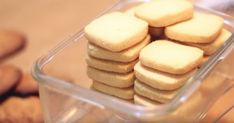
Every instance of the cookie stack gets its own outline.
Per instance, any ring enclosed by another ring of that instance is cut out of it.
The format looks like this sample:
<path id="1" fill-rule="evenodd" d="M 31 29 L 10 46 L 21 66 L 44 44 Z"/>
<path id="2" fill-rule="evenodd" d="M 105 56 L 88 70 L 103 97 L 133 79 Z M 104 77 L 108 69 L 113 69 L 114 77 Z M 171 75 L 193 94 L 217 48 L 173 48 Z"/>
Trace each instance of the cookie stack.
<path id="1" fill-rule="evenodd" d="M 135 82 L 134 88 L 136 95 L 134 98 L 135 103 L 145 105 L 148 103 L 153 104 L 150 102 L 159 103 L 166 103 L 170 101 L 177 93 L 179 88 L 184 85 L 187 79 L 191 77 L 196 70 L 199 64 L 201 63 L 203 55 L 203 51 L 198 48 L 193 47 L 180 44 L 167 40 L 158 40 L 151 43 L 141 50 L 140 54 L 139 61 L 134 67 L 135 75 L 137 79 Z"/>
<path id="2" fill-rule="evenodd" d="M 193 17 L 192 19 L 173 25 L 166 27 L 165 32 L 166 36 L 169 38 L 191 46 L 197 47 L 203 50 L 204 52 L 204 61 L 206 61 L 209 57 L 211 55 L 215 53 L 219 47 L 221 47 L 226 40 L 231 36 L 231 33 L 227 30 L 223 28 L 223 19 L 220 17 L 215 15 L 204 13 L 200 13 L 196 12 Z"/>
<path id="3" fill-rule="evenodd" d="M 92 86 L 95 90 L 114 96 L 127 100 L 133 99 L 134 92 L 133 89 L 133 85 L 135 78 L 133 70 L 135 64 L 137 63 L 140 50 L 150 42 L 150 37 L 151 36 L 147 35 L 148 29 L 148 24 L 144 21 L 132 16 L 127 15 L 119 12 L 111 12 L 113 13 L 106 14 L 95 20 L 85 27 L 85 35 L 89 42 L 88 47 L 88 55 L 86 61 L 88 66 L 87 71 L 88 76 L 94 81 Z"/>

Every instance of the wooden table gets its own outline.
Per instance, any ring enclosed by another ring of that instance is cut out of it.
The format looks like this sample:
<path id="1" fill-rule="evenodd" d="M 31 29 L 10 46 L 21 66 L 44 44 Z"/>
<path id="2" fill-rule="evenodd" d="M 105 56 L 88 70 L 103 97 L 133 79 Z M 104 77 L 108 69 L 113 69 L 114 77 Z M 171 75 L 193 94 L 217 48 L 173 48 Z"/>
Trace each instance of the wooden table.
<path id="1" fill-rule="evenodd" d="M 23 69 L 26 73 L 30 71 L 33 63 L 38 57 L 45 53 L 54 46 L 69 35 L 81 29 L 84 24 L 85 24 L 99 13 L 112 4 L 118 0 L 66 0 L 48 1 L 44 1 L 36 0 L 38 1 L 26 0 L 22 1 L 12 0 L 0 0 L 0 29 L 8 29 L 17 30 L 22 32 L 27 35 L 28 43 L 26 49 L 14 56 L 3 62 L 7 63 L 11 63 L 16 65 Z M 222 103 L 218 105 L 218 102 L 213 109 L 211 113 L 208 114 L 207 121 L 212 118 L 221 110 L 220 106 L 227 103 Z M 234 90 L 230 92 L 230 93 L 223 97 L 224 98 L 221 102 L 227 102 L 234 103 L 234 100 L 229 99 L 234 94 Z M 228 118 L 230 121 L 231 116 L 234 116 L 234 111 L 232 111 Z M 228 11 L 229 14 L 234 13 L 228 9 Z M 233 123 L 234 122 L 234 118 L 232 118 Z"/>

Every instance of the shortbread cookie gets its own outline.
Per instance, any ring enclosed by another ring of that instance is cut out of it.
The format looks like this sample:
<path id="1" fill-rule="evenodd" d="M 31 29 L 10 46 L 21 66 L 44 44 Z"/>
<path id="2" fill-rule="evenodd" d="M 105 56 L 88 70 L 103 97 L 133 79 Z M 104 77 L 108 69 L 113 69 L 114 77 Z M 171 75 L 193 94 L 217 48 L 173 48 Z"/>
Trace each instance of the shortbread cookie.
<path id="1" fill-rule="evenodd" d="M 135 94 L 134 97 L 134 103 L 140 105 L 150 107 L 154 107 L 161 104 L 162 103 L 160 103 L 156 101 L 151 100 L 142 96 Z"/>
<path id="2" fill-rule="evenodd" d="M 140 57 L 139 58 L 142 64 L 148 67 L 156 69 L 165 72 L 175 74 L 184 74 L 190 71 L 195 68 L 200 64 L 203 57 L 203 52 L 201 49 L 194 47 L 184 45 L 176 43 L 166 40 L 158 40 L 154 42 L 153 42 L 142 49 L 140 53 Z"/>
<path id="3" fill-rule="evenodd" d="M 24 47 L 24 46 L 26 42 L 25 37 L 21 34 L 17 32 L 11 31 L 1 30 L 0 33 L 0 59 L 12 54 Z"/>
<path id="4" fill-rule="evenodd" d="M 38 93 L 38 85 L 36 81 L 35 81 L 30 73 L 27 73 L 23 75 L 22 78 L 16 87 L 15 91 L 17 92 L 15 93 L 26 94 Z"/>
<path id="5" fill-rule="evenodd" d="M 166 103 L 168 102 L 177 94 L 178 90 L 168 91 L 156 89 L 149 86 L 137 80 L 134 83 L 134 87 L 135 93 L 144 97 L 148 98 L 152 100 L 157 101 L 161 103 Z"/>
<path id="6" fill-rule="evenodd" d="M 103 48 L 114 52 L 118 52 L 133 46 L 143 40 L 144 38 L 147 34 L 148 30 L 148 26 L 147 22 L 144 21 L 135 17 L 122 13 L 118 12 L 113 12 L 108 14 L 104 15 L 97 19 L 93 21 L 85 27 L 85 35 L 88 40 L 92 43 L 97 45 Z"/>
<path id="7" fill-rule="evenodd" d="M 93 81 L 92 87 L 98 91 L 99 91 L 106 94 L 118 97 L 122 99 L 124 99 L 128 100 L 133 99 L 134 94 L 134 90 L 133 87 L 125 88 L 118 88 L 109 86 L 96 81 Z"/>
<path id="8" fill-rule="evenodd" d="M 220 17 L 212 14 L 200 13 L 195 13 L 192 19 L 170 26 L 166 27 L 165 30 L 165 34 L 168 38 L 173 39 L 177 41 L 183 42 L 200 43 L 210 43 L 214 41 L 217 38 L 221 31 L 223 27 L 223 19 Z"/>
<path id="9" fill-rule="evenodd" d="M 224 42 L 228 40 L 232 33 L 225 29 L 222 29 L 222 30 L 220 34 L 213 42 L 209 43 L 197 44 L 199 43 L 188 43 L 188 45 L 194 46 L 199 48 L 203 50 L 205 55 L 211 55 L 216 52 L 218 48 L 222 46 Z"/>
<path id="10" fill-rule="evenodd" d="M 154 37 L 162 37 L 164 34 L 164 28 L 160 27 L 162 28 L 158 27 L 149 27 L 149 34 Z"/>
<path id="11" fill-rule="evenodd" d="M 111 72 L 101 71 L 103 70 L 98 70 L 94 68 L 90 67 L 88 67 L 87 70 L 87 74 L 90 78 L 94 80 L 105 84 L 110 86 L 115 87 L 124 88 L 129 87 L 133 85 L 135 79 L 134 74 L 133 72 L 123 74 Z"/>
<path id="12" fill-rule="evenodd" d="M 0 115 L 1 113 L 0 119 L 0 123 L 43 123 L 43 117 L 40 102 L 38 97 L 29 97 L 25 98 L 15 97 L 10 97 L 0 105 Z"/>
<path id="13" fill-rule="evenodd" d="M 20 80 L 22 75 L 21 71 L 17 67 L 10 65 L 2 65 L 4 66 L 0 66 L 0 96 L 4 94 L 14 87 Z"/>
<path id="14" fill-rule="evenodd" d="M 193 5 L 189 2 L 185 0 L 155 0 L 141 5 L 135 10 L 135 14 L 137 17 L 142 19 L 148 22 L 150 26 L 155 27 L 164 27 L 192 18 L 193 14 Z"/>
<path id="15" fill-rule="evenodd" d="M 133 61 L 128 63 L 115 62 L 107 60 L 103 60 L 95 58 L 91 56 L 87 56 L 86 61 L 86 62 L 88 65 L 89 66 L 90 66 L 97 69 L 107 71 L 119 73 L 125 73 L 132 72 L 135 64 L 136 64 L 138 60 Z"/>
<path id="16" fill-rule="evenodd" d="M 143 47 L 144 47 L 149 43 L 151 38 L 150 35 L 147 35 L 145 39 L 139 43 L 135 45 L 134 46 L 120 52 L 113 52 L 109 51 L 97 46 L 92 44 L 88 44 L 88 53 L 89 55 L 94 57 L 96 58 L 108 60 L 120 62 L 129 62 L 133 61 L 137 59 L 139 55 L 139 53 Z"/>
<path id="17" fill-rule="evenodd" d="M 137 79 L 146 84 L 154 88 L 156 88 L 162 90 L 173 90 L 178 88 L 182 86 L 183 86 L 187 79 L 191 77 L 195 72 L 197 70 L 192 70 L 192 71 L 187 73 L 183 75 L 179 75 L 171 74 L 163 72 L 143 66 L 139 61 L 135 66 L 134 68 L 134 72 Z"/>

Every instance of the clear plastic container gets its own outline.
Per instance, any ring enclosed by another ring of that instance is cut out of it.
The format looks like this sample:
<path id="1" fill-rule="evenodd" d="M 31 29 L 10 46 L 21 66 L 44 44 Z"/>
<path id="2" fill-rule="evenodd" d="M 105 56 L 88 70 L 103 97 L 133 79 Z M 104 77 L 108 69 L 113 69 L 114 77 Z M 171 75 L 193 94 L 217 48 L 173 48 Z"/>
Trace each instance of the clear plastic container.
<path id="1" fill-rule="evenodd" d="M 154 107 L 145 107 L 137 105 L 94 91 L 90 89 L 92 82 L 86 75 L 86 66 L 85 59 L 86 55 L 87 41 L 84 36 L 83 29 L 81 31 L 71 36 L 66 40 L 62 42 L 45 55 L 37 60 L 33 68 L 33 74 L 39 83 L 39 91 L 42 102 L 45 122 L 50 123 L 68 123 L 79 122 L 83 123 L 98 122 L 114 122 L 118 123 L 127 122 L 164 122 L 162 123 L 171 122 L 175 123 L 190 122 L 197 122 L 201 120 L 212 105 L 217 99 L 232 87 L 234 86 L 234 34 L 230 38 L 197 72 L 194 76 L 189 79 L 176 96 L 170 103 L 161 105 Z M 104 13 L 116 10 L 124 11 L 128 8 L 148 0 L 121 0 Z M 221 13 L 195 6 L 196 11 L 199 11 L 211 13 L 221 16 L 225 19 L 225 27 L 232 32 L 234 32 L 234 21 L 232 17 Z"/>

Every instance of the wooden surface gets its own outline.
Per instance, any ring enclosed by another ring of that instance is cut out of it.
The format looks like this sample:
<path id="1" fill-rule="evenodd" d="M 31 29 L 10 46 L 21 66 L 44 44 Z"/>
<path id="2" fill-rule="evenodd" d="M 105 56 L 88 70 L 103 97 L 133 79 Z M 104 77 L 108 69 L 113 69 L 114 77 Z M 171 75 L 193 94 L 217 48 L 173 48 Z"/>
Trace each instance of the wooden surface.
<path id="1" fill-rule="evenodd" d="M 25 71 L 30 71 L 33 63 L 38 57 L 45 53 L 54 46 L 69 35 L 81 29 L 83 25 L 87 23 L 90 19 L 115 2 L 117 0 L 61 0 L 53 1 L 33 0 L 35 1 L 29 0 L 20 1 L 14 0 L 0 0 L 0 29 L 8 29 L 17 30 L 24 33 L 27 36 L 28 42 L 26 49 L 15 56 L 7 59 L 4 63 L 12 63 L 20 67 Z M 234 91 L 232 91 L 224 97 L 225 99 L 219 102 L 227 102 L 231 100 L 224 101 L 234 94 Z M 215 110 L 212 112 L 218 112 L 214 109 L 223 109 L 219 106 L 223 106 L 227 103 L 222 103 L 216 106 L 211 110 Z M 206 119 L 211 119 L 215 117 L 216 114 L 211 112 Z M 232 111 L 228 118 L 234 117 L 234 111 Z M 234 13 L 229 8 L 228 11 L 229 14 Z M 218 106 L 220 108 L 215 108 Z"/>
<path id="2" fill-rule="evenodd" d="M 0 0 L 0 29 L 8 29 L 17 30 L 25 33 L 28 39 L 28 43 L 26 49 L 21 53 L 14 57 L 13 57 L 6 61 L 8 63 L 12 63 L 16 64 L 26 71 L 30 70 L 33 62 L 40 56 L 46 53 L 58 43 L 69 35 L 81 29 L 84 24 L 99 13 L 112 4 L 116 0 L 103 0 L 99 1 L 85 0 L 65 0 L 49 1 L 41 0 L 43 1 L 27 0 L 22 1 L 10 0 Z"/>

